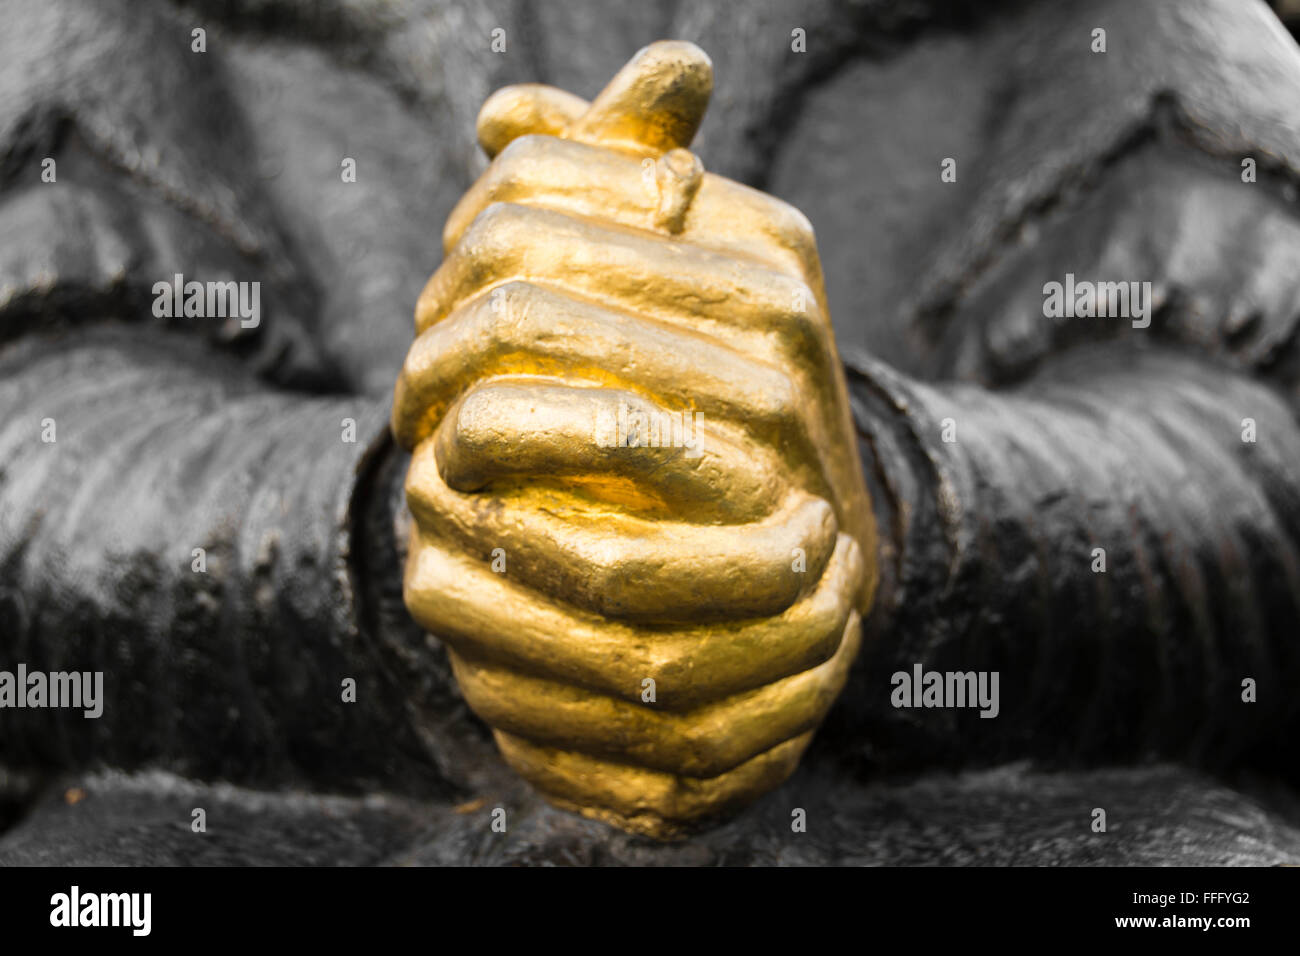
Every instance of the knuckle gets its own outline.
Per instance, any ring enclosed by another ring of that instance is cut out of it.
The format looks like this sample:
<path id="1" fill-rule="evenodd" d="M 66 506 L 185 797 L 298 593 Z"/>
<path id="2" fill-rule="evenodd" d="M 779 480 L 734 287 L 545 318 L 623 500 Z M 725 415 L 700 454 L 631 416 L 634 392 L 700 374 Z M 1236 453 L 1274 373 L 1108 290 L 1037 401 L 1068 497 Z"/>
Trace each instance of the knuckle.
<path id="1" fill-rule="evenodd" d="M 833 506 L 823 497 L 813 496 L 804 502 L 796 518 L 786 527 L 788 547 L 801 547 L 808 553 L 810 562 L 817 566 L 818 574 L 824 571 L 830 560 L 839 534 L 838 520 Z"/>
<path id="2" fill-rule="evenodd" d="M 811 222 L 801 210 L 780 198 L 767 193 L 757 192 L 757 199 L 753 200 L 753 208 L 764 224 L 761 228 L 767 240 L 785 249 L 798 253 L 803 256 L 811 252 L 815 254 L 815 232 Z"/>
<path id="3" fill-rule="evenodd" d="M 745 195 L 745 203 L 757 217 L 756 236 L 764 245 L 785 254 L 777 257 L 808 275 L 819 269 L 814 226 L 803 212 L 786 202 L 769 194 L 756 191 Z"/>
<path id="4" fill-rule="evenodd" d="M 795 384 L 787 374 L 779 370 L 774 370 L 769 383 L 757 390 L 754 396 L 751 412 L 757 419 L 769 423 L 782 432 L 798 427 L 801 423 L 800 408 Z"/>
<path id="5" fill-rule="evenodd" d="M 416 526 L 428 531 L 429 516 L 436 511 L 436 496 L 435 491 L 438 482 L 437 467 L 432 455 L 417 449 L 409 467 L 404 485 L 405 492 Z"/>
<path id="6" fill-rule="evenodd" d="M 455 410 L 455 418 L 450 435 L 456 449 L 463 451 L 483 450 L 502 438 L 501 432 L 504 425 L 500 411 L 489 387 L 478 387 L 473 389 L 460 400 Z"/>
<path id="7" fill-rule="evenodd" d="M 626 614 L 632 605 L 629 599 L 630 592 L 627 586 L 632 555 L 617 538 L 593 543 L 575 555 L 581 567 L 580 579 L 583 598 L 589 608 L 607 617 L 620 617 Z"/>
<path id="8" fill-rule="evenodd" d="M 555 137 L 534 133 L 530 133 L 515 138 L 499 153 L 492 165 L 498 168 L 510 178 L 515 177 L 518 171 L 516 167 L 525 162 L 549 152 L 551 143 L 555 141 Z"/>
<path id="9" fill-rule="evenodd" d="M 624 608 L 617 586 L 619 575 L 618 559 L 605 549 L 589 555 L 585 573 L 588 582 L 587 591 L 597 609 L 602 613 L 609 615 L 616 615 Z"/>
<path id="10" fill-rule="evenodd" d="M 717 733 L 711 722 L 690 721 L 681 728 L 679 744 L 683 752 L 679 772 L 692 776 L 709 777 L 720 775 L 734 768 L 744 761 L 744 756 L 737 753 L 729 735 Z"/>
<path id="11" fill-rule="evenodd" d="M 511 278 L 492 287 L 477 298 L 472 307 L 474 325 L 484 330 L 489 343 L 497 348 L 526 345 L 524 331 L 529 325 L 529 319 L 533 311 L 532 306 L 542 294 L 539 287 L 523 279 Z"/>
<path id="12" fill-rule="evenodd" d="M 788 283 L 781 303 L 776 330 L 777 336 L 787 354 L 794 358 L 820 360 L 824 358 L 827 342 L 827 323 L 814 292 L 804 281 L 792 278 Z"/>
<path id="13" fill-rule="evenodd" d="M 773 223 L 790 247 L 801 253 L 816 250 L 815 230 L 811 222 L 801 210 L 781 200 L 774 198 Z"/>
<path id="14" fill-rule="evenodd" d="M 477 214 L 467 230 L 460 244 L 462 253 L 480 257 L 504 253 L 510 248 L 516 232 L 515 226 L 520 220 L 523 207 L 509 202 L 495 201 L 489 203 Z"/>
<path id="15" fill-rule="evenodd" d="M 543 138 L 535 135 L 526 135 L 513 140 L 494 158 L 484 175 L 482 198 L 488 203 L 508 200 L 525 185 L 524 166 L 538 154 L 537 140 Z"/>
<path id="16" fill-rule="evenodd" d="M 499 279 L 506 277 L 528 250 L 531 230 L 525 206 L 507 202 L 493 202 L 484 207 L 475 217 L 432 280 L 434 302 L 461 295 L 476 294 Z"/>
<path id="17" fill-rule="evenodd" d="M 868 560 L 856 538 L 841 531 L 838 537 L 847 539 L 846 558 L 847 570 L 843 577 L 840 592 L 844 596 L 849 597 L 856 595 L 861 588 L 868 569 Z"/>
<path id="18" fill-rule="evenodd" d="M 399 443 L 409 451 L 414 446 L 416 439 L 414 431 L 419 409 L 414 397 L 418 388 L 416 381 L 416 374 L 410 367 L 410 355 L 399 376 L 395 389 L 391 427 Z"/>
<path id="19" fill-rule="evenodd" d="M 392 416 L 394 434 L 401 445 L 410 451 L 436 427 L 435 407 L 443 398 L 441 383 L 438 379 L 433 358 L 438 346 L 435 338 L 429 334 L 432 329 L 417 338 L 408 351 L 395 387 Z"/>

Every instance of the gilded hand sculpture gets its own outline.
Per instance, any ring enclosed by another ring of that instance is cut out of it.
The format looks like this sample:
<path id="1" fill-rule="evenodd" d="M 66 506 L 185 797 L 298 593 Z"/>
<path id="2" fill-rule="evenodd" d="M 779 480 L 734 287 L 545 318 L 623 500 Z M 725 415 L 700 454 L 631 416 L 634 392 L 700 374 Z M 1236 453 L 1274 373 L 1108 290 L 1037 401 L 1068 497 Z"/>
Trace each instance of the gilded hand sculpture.
<path id="1" fill-rule="evenodd" d="M 414 341 L 397 386 L 391 427 L 413 455 L 405 488 L 415 522 L 403 588 L 411 615 L 445 642 L 466 702 L 491 726 L 505 759 L 555 803 L 653 837 L 673 838 L 774 788 L 789 775 L 845 681 L 875 586 L 876 542 L 811 227 L 800 212 L 758 191 L 707 173 L 688 149 L 712 90 L 711 62 L 691 43 L 661 42 L 642 50 L 591 104 L 550 87 L 509 86 L 488 99 L 478 120 L 478 139 L 494 162 L 452 212 L 444 233 L 445 259 L 418 300 Z"/>

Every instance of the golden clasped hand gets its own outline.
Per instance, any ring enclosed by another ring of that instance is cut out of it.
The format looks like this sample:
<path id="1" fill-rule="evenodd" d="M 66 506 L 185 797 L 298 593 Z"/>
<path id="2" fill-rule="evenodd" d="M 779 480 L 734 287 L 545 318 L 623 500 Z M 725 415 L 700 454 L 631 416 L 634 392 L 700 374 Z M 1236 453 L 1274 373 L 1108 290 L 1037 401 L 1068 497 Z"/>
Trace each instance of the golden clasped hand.
<path id="1" fill-rule="evenodd" d="M 415 340 L 397 385 L 392 430 L 413 455 L 406 492 L 415 523 L 405 582 L 406 602 L 416 621 L 447 643 L 457 680 L 470 706 L 493 728 L 504 758 L 554 802 L 638 832 L 669 838 L 773 788 L 788 776 L 846 679 L 875 583 L 875 539 L 811 227 L 796 209 L 750 188 L 704 172 L 688 149 L 713 86 L 710 60 L 693 44 L 663 41 L 641 51 L 590 105 L 560 90 L 533 85 L 506 88 L 487 100 L 478 122 L 479 140 L 495 161 L 452 212 L 444 233 L 445 259 L 419 298 Z"/>

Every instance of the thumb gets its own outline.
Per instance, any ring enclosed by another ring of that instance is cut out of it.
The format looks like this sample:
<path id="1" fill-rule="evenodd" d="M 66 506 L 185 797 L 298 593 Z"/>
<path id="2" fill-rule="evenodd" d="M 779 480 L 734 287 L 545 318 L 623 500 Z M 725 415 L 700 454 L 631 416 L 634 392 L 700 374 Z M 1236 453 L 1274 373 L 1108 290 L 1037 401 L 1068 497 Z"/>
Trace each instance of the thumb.
<path id="1" fill-rule="evenodd" d="M 660 41 L 642 49 L 623 67 L 590 105 L 580 98 L 554 87 L 540 84 L 516 84 L 497 91 L 483 105 L 477 120 L 477 140 L 491 159 L 514 139 L 527 134 L 545 134 L 632 151 L 644 155 L 657 155 L 679 147 L 688 147 L 702 120 L 712 89 L 712 64 L 700 47 L 684 41 Z"/>
<path id="2" fill-rule="evenodd" d="M 700 125 L 712 91 L 712 65 L 708 56 L 695 44 L 683 41 L 660 41 L 643 48 L 619 71 L 582 116 L 569 127 L 566 137 L 574 140 L 625 149 L 644 154 L 660 154 L 672 149 L 688 147 Z"/>

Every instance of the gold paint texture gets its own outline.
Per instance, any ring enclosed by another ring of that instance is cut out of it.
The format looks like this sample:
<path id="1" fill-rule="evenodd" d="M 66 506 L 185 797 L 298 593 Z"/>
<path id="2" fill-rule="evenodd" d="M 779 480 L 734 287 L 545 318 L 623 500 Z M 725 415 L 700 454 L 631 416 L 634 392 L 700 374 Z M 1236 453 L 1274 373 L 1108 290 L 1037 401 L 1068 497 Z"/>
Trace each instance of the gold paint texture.
<path id="1" fill-rule="evenodd" d="M 391 428 L 413 456 L 405 488 L 415 522 L 404 582 L 405 601 L 415 620 L 447 643 L 459 688 L 474 711 L 492 726 L 506 761 L 556 804 L 658 839 L 676 838 L 742 805 L 785 781 L 845 682 L 876 583 L 876 542 L 812 230 L 803 214 L 770 196 L 707 172 L 689 149 L 713 86 L 710 60 L 692 43 L 659 42 L 639 52 L 592 103 L 540 84 L 509 87 L 489 97 L 478 120 L 478 140 L 494 161 L 451 213 L 443 235 L 445 258 L 417 301 L 415 338 L 396 387 Z"/>

